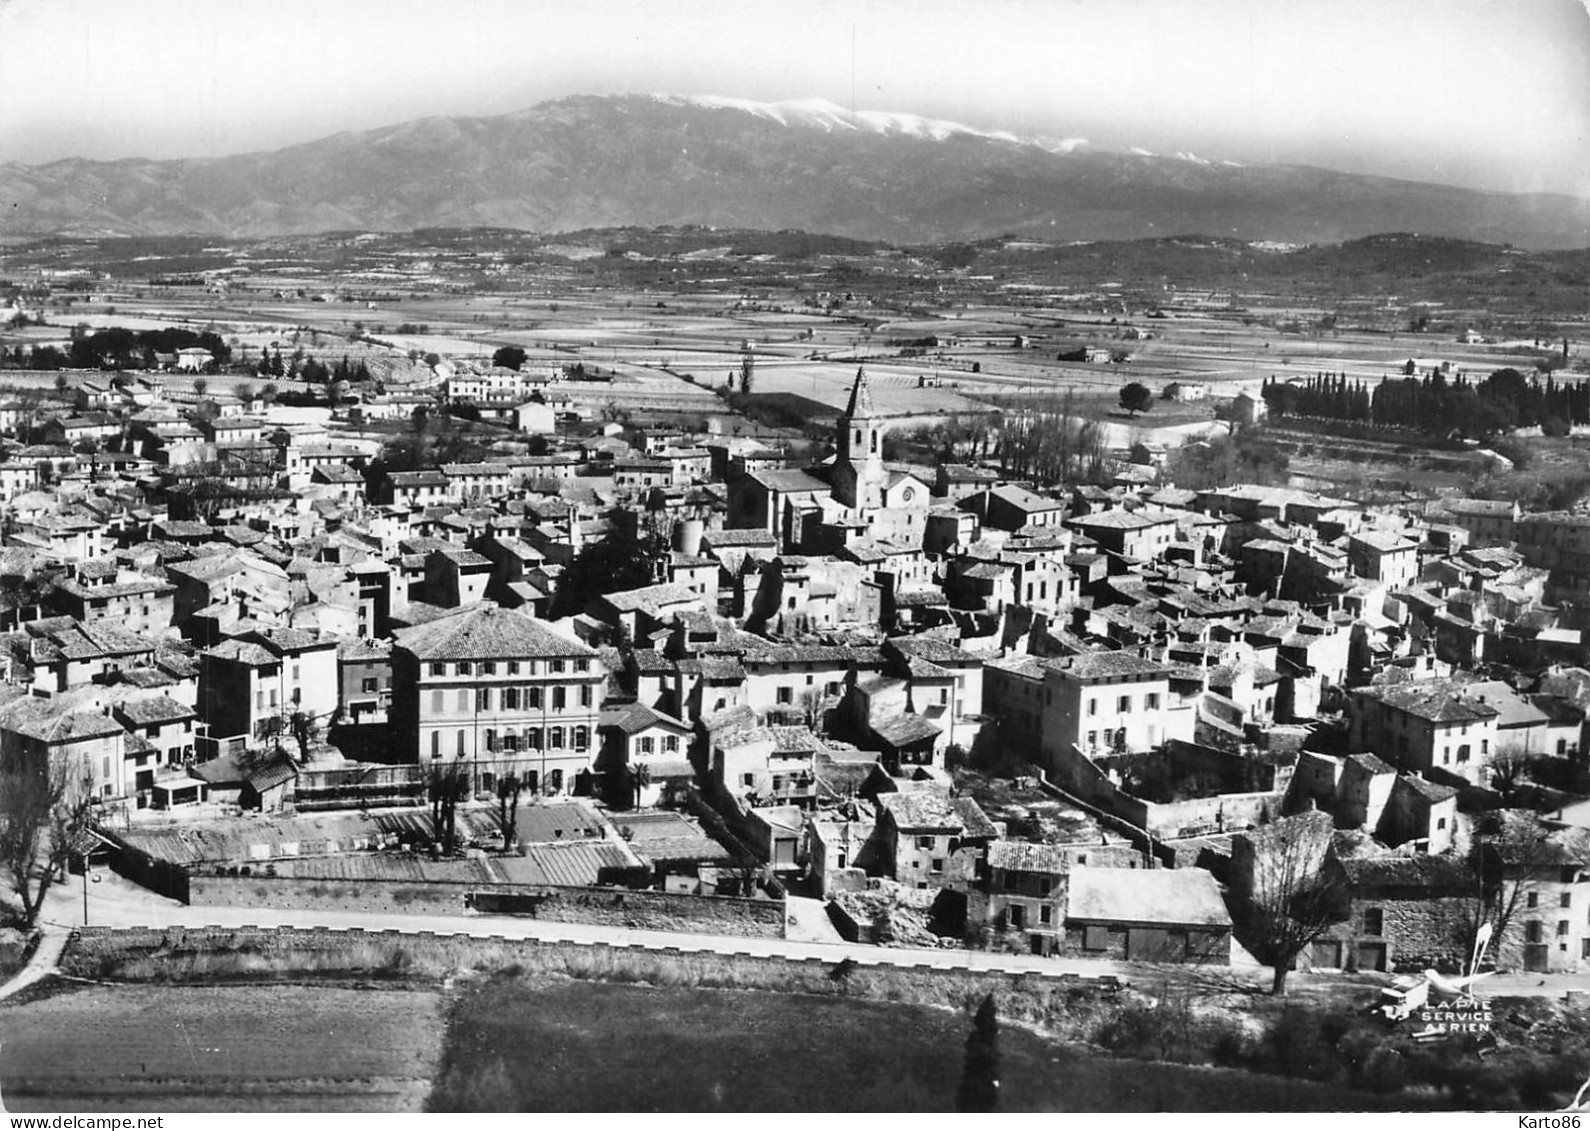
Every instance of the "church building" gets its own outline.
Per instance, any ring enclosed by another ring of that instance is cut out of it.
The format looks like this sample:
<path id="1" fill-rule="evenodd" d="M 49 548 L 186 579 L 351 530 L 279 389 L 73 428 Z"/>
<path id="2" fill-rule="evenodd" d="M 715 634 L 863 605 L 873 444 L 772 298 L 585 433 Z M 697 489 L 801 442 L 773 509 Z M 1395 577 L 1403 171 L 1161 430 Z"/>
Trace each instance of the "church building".
<path id="1" fill-rule="evenodd" d="M 922 543 L 930 495 L 929 486 L 915 474 L 886 467 L 881 447 L 888 421 L 877 414 L 866 370 L 859 368 L 846 407 L 837 424 L 837 453 L 831 465 L 804 470 L 760 472 L 743 476 L 730 487 L 729 524 L 735 527 L 759 527 L 773 532 L 786 552 L 832 553 L 859 540 L 870 539 L 918 548 Z"/>

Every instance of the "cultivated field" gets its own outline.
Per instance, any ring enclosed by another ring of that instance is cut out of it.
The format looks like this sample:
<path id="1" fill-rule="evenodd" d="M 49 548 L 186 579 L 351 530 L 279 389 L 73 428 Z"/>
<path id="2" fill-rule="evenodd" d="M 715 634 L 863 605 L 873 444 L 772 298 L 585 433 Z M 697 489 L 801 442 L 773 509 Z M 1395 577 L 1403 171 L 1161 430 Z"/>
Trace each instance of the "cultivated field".
<path id="1" fill-rule="evenodd" d="M 477 981 L 460 994 L 409 988 L 296 985 L 79 985 L 0 1010 L 0 1096 L 9 1112 L 73 1110 L 84 1114 L 168 1111 L 680 1111 L 953 1111 L 969 1020 L 959 1011 L 827 997 L 508 976 Z M 1000 1030 L 1003 1111 L 1339 1110 L 1382 1106 L 1375 1096 L 1241 1071 L 1116 1060 L 1045 1039 L 1007 1021 Z"/>
<path id="2" fill-rule="evenodd" d="M 580 233 L 549 246 L 523 234 L 441 233 L 250 242 L 132 241 L 37 246 L 13 255 L 18 279 L 48 283 L 29 292 L 30 316 L 0 330 L 0 347 L 65 346 L 79 329 L 180 327 L 219 334 L 245 365 L 270 352 L 368 366 L 377 392 L 440 386 L 429 361 L 485 364 L 502 345 L 523 348 L 529 371 L 551 375 L 578 365 L 608 380 L 563 383 L 558 389 L 587 420 L 694 426 L 711 416 L 730 434 L 773 441 L 813 439 L 845 406 L 858 365 L 871 374 L 874 404 L 898 433 L 1065 395 L 1080 414 L 1104 423 L 1106 444 L 1123 451 L 1140 440 L 1172 447 L 1226 432 L 1222 409 L 1237 392 L 1255 393 L 1265 380 L 1338 373 L 1369 386 L 1401 375 L 1408 360 L 1476 381 L 1504 366 L 1532 373 L 1568 336 L 1573 362 L 1556 380 L 1578 380 L 1590 369 L 1579 325 L 1497 320 L 1487 304 L 1513 260 L 1430 277 L 1430 263 L 1451 249 L 1376 243 L 1338 249 L 1315 266 L 1336 290 L 1274 270 L 1279 259 L 1215 244 L 1061 249 L 1029 241 L 965 251 L 970 258 L 753 235 L 681 231 Z M 1413 451 L 1381 463 L 1325 442 L 1293 451 L 1294 484 L 1376 498 L 1469 486 L 1474 476 Z M 1209 396 L 1179 404 L 1162 399 L 1136 420 L 1119 412 L 1118 391 L 1135 381 L 1157 394 L 1174 382 L 1205 384 Z M 747 350 L 755 357 L 755 381 L 744 421 L 713 393 L 738 377 Z M 49 389 L 58 373 L 0 372 L 0 386 Z M 214 391 L 263 386 L 265 377 L 221 375 L 205 378 Z M 1544 476 L 1576 482 L 1587 475 L 1577 453 Z M 1572 294 L 1572 273 L 1554 282 L 1554 311 Z M 174 399 L 191 400 L 192 377 L 172 374 Z M 1490 334 L 1490 344 L 1465 343 L 1465 329 Z M 287 376 L 272 381 L 283 393 L 302 384 Z M 1077 350 L 1117 360 L 1075 361 Z"/>
<path id="3" fill-rule="evenodd" d="M 224 987 L 107 985 L 67 987 L 45 997 L 0 1007 L 0 1093 L 6 1110 L 105 1113 L 177 1111 L 418 1111 L 429 1086 L 442 1038 L 441 993 L 424 989 L 353 988 L 280 984 Z"/>
<path id="4" fill-rule="evenodd" d="M 836 413 L 843 408 L 858 364 L 873 375 L 875 404 L 884 415 L 918 418 L 985 411 L 988 406 L 1070 391 L 1107 410 L 1123 385 L 1137 380 L 1157 392 L 1173 381 L 1207 382 L 1212 396 L 1182 411 L 1210 421 L 1215 403 L 1266 380 L 1330 370 L 1372 385 L 1399 372 L 1408 358 L 1447 362 L 1477 377 L 1506 365 L 1531 370 L 1536 358 L 1518 342 L 1492 346 L 1462 345 L 1450 334 L 1323 328 L 1329 306 L 1283 294 L 1224 295 L 1160 286 L 1152 303 L 1110 278 L 1095 279 L 1083 292 L 1011 284 L 978 297 L 942 298 L 931 290 L 879 300 L 862 292 L 831 308 L 813 305 L 812 295 L 844 294 L 845 287 L 821 282 L 817 263 L 804 272 L 791 263 L 775 285 L 742 283 L 711 247 L 628 267 L 628 274 L 592 273 L 555 263 L 508 277 L 481 272 L 501 255 L 452 254 L 442 245 L 410 251 L 380 239 L 354 249 L 310 246 L 291 254 L 269 247 L 205 249 L 210 259 L 234 271 L 219 289 L 158 285 L 155 275 L 187 262 L 146 256 L 120 265 L 119 279 L 99 279 L 88 297 L 48 314 L 50 325 L 20 328 L 3 340 L 21 344 L 64 343 L 74 325 L 212 329 L 233 344 L 234 355 L 254 359 L 262 349 L 303 350 L 325 362 L 435 355 L 451 361 L 486 361 L 502 344 L 526 348 L 528 368 L 546 371 L 581 363 L 618 375 L 612 386 L 568 387 L 579 405 L 591 410 L 705 412 L 749 345 L 756 355 L 755 393 L 801 397 Z M 1085 346 L 1126 352 L 1126 363 L 1060 361 L 1057 355 Z M 932 264 L 895 258 L 890 269 L 933 272 Z M 1166 428 L 1152 413 L 1147 428 Z M 350 340 L 363 333 L 383 344 Z"/>

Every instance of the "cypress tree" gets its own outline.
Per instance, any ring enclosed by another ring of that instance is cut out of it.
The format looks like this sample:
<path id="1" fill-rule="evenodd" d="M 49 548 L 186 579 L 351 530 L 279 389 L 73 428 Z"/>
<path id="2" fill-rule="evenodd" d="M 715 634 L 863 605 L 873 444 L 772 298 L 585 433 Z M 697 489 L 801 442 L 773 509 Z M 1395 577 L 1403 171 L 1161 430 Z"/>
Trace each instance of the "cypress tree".
<path id="1" fill-rule="evenodd" d="M 993 995 L 989 994 L 984 998 L 975 1016 L 973 1030 L 967 1039 L 963 1076 L 956 1098 L 957 1110 L 964 1112 L 990 1112 L 997 1108 L 1000 1088 L 997 1013 Z"/>

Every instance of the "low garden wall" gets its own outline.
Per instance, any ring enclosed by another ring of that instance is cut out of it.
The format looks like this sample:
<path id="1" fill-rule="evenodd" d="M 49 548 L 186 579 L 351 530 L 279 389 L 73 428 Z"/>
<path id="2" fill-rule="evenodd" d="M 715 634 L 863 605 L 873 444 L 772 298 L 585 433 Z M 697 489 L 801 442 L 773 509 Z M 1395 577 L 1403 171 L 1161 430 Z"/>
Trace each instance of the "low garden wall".
<path id="1" fill-rule="evenodd" d="M 191 875 L 188 879 L 188 901 L 192 906 L 266 907 L 282 909 L 413 915 L 463 915 L 470 909 L 489 914 L 522 915 L 555 922 L 584 923 L 638 929 L 696 932 L 745 937 L 783 938 L 785 911 L 783 901 L 706 896 L 622 888 L 537 885 L 483 885 L 478 882 L 357 880 L 258 876 L 241 877 Z"/>
<path id="2" fill-rule="evenodd" d="M 566 888 L 514 889 L 476 888 L 471 894 L 472 907 L 483 913 L 514 914 L 561 922 L 623 926 L 628 928 L 749 937 L 783 938 L 786 908 L 782 900 L 773 900 L 690 895 L 649 890 L 594 888 Z"/>

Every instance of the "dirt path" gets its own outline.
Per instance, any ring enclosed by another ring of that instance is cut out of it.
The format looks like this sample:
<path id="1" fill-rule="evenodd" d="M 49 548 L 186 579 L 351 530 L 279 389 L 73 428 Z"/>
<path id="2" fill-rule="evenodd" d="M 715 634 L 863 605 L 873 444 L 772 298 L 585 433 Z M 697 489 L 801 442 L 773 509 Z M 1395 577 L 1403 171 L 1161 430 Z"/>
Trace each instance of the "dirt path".
<path id="1" fill-rule="evenodd" d="M 0 988 L 0 1001 L 14 996 L 55 971 L 70 936 L 70 928 L 55 924 L 43 923 L 41 927 L 41 936 L 27 965 Z"/>

